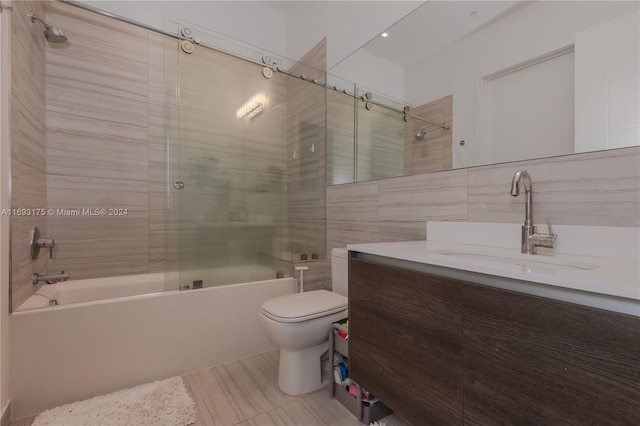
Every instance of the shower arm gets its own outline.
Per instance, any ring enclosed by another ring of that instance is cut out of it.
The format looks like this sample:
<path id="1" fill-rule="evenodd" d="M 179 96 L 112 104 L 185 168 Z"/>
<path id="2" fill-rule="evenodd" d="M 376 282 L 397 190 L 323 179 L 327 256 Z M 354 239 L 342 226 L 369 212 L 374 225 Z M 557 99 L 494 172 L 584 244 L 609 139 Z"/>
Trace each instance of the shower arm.
<path id="1" fill-rule="evenodd" d="M 27 15 L 31 20 L 32 23 L 35 23 L 37 21 L 43 24 L 46 30 L 51 28 L 51 25 L 49 25 L 35 14 L 33 11 L 30 11 Z"/>
<path id="2" fill-rule="evenodd" d="M 27 16 L 30 18 L 32 23 L 34 23 L 37 21 L 43 24 L 46 30 L 51 28 L 51 25 L 49 25 L 35 14 L 32 10 L 31 12 L 29 12 Z"/>

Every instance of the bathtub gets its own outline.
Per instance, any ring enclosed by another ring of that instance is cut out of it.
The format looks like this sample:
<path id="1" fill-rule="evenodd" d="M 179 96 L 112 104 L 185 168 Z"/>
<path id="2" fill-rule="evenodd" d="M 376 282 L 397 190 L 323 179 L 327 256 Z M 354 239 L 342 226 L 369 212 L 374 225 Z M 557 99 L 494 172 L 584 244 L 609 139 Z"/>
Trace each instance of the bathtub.
<path id="1" fill-rule="evenodd" d="M 277 348 L 263 332 L 258 312 L 266 299 L 296 292 L 296 281 L 293 277 L 183 291 L 164 291 L 165 273 L 141 275 L 73 281 L 43 286 L 39 294 L 10 316 L 10 388 L 12 392 L 11 418 L 16 419 L 35 414 L 52 407 L 148 382 L 182 374 L 268 351 Z M 49 306 L 50 300 L 58 300 L 58 306 Z"/>
<path id="2" fill-rule="evenodd" d="M 65 305 L 86 302 L 141 295 L 160 293 L 168 289 L 178 289 L 178 282 L 190 283 L 196 280 L 203 280 L 207 285 L 207 282 L 234 282 L 234 280 L 245 282 L 261 281 L 260 277 L 274 276 L 273 268 L 260 265 L 243 265 L 241 266 L 230 266 L 213 269 L 202 269 L 186 271 L 179 275 L 175 272 L 169 273 L 158 273 L 131 275 L 120 277 L 111 277 L 76 280 L 71 277 L 70 281 L 65 281 L 54 284 L 45 284 L 34 294 L 16 309 L 16 312 L 58 305 Z"/>
<path id="3" fill-rule="evenodd" d="M 50 285 L 46 284 L 16 309 L 16 312 L 46 307 L 54 305 L 65 305 L 77 303 L 156 293 L 164 292 L 165 286 L 165 274 L 161 273 L 143 274 L 120 277 L 114 277 L 65 281 Z"/>

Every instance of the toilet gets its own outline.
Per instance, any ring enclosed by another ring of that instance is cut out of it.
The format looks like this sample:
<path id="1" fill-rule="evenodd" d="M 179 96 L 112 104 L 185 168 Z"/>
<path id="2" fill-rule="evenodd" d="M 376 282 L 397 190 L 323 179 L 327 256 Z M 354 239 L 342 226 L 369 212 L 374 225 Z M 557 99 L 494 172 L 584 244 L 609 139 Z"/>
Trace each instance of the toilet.
<path id="1" fill-rule="evenodd" d="M 313 392 L 327 385 L 332 376 L 323 383 L 322 378 L 321 356 L 328 350 L 328 339 L 331 323 L 347 317 L 347 283 L 348 277 L 347 250 L 344 248 L 332 249 L 331 263 L 332 267 L 332 292 L 321 290 L 292 294 L 270 299 L 264 302 L 260 311 L 261 322 L 269 338 L 280 347 L 280 357 L 278 377 L 279 388 L 285 393 L 294 396 Z"/>

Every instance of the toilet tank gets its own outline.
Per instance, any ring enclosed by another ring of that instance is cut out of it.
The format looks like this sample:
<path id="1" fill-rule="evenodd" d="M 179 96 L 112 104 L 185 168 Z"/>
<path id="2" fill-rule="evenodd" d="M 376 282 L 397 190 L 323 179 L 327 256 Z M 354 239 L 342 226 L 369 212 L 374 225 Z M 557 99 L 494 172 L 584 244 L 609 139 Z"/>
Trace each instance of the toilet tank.
<path id="1" fill-rule="evenodd" d="M 332 289 L 333 292 L 348 297 L 348 261 L 347 256 L 348 252 L 346 248 L 334 248 L 331 252 Z"/>

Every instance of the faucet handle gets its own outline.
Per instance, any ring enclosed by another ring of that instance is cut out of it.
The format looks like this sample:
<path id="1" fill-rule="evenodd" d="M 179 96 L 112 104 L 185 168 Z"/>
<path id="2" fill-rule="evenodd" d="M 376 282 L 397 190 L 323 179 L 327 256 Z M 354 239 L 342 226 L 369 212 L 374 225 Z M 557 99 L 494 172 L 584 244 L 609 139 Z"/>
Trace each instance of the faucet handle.
<path id="1" fill-rule="evenodd" d="M 553 231 L 552 224 L 550 220 L 548 219 L 546 219 L 546 222 L 548 226 L 549 234 L 551 235 L 555 235 Z"/>
<path id="2" fill-rule="evenodd" d="M 37 243 L 38 247 L 43 248 L 49 248 L 49 259 L 52 259 L 53 249 L 54 245 L 55 247 L 55 242 L 53 238 L 38 238 Z"/>

